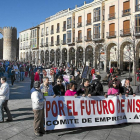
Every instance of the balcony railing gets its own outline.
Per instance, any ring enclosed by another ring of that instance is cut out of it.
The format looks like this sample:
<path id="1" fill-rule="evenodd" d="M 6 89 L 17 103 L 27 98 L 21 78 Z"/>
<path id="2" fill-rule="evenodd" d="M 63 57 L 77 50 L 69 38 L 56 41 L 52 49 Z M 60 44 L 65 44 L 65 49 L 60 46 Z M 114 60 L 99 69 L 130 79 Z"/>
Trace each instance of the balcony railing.
<path id="1" fill-rule="evenodd" d="M 49 32 L 46 32 L 46 36 L 49 35 Z"/>
<path id="2" fill-rule="evenodd" d="M 136 38 L 138 36 L 140 36 L 140 26 L 136 26 L 135 29 L 135 34 Z"/>
<path id="3" fill-rule="evenodd" d="M 70 29 L 71 28 L 71 24 L 69 24 L 68 26 L 67 24 L 67 29 Z"/>
<path id="4" fill-rule="evenodd" d="M 57 30 L 56 28 L 56 33 L 59 33 L 60 32 L 59 27 Z"/>
<path id="5" fill-rule="evenodd" d="M 78 22 L 80 23 L 77 23 L 77 28 L 82 27 L 82 22 Z"/>
<path id="6" fill-rule="evenodd" d="M 129 27 L 128 29 L 120 30 L 120 35 L 121 37 L 130 36 L 131 34 L 131 29 Z"/>
<path id="7" fill-rule="evenodd" d="M 45 47 L 48 47 L 49 46 L 48 41 L 46 44 L 45 42 Z"/>
<path id="8" fill-rule="evenodd" d="M 42 42 L 40 45 L 41 49 L 44 45 Z"/>
<path id="9" fill-rule="evenodd" d="M 94 17 L 93 23 L 94 22 L 100 21 L 100 16 L 96 16 L 98 17 Z"/>
<path id="10" fill-rule="evenodd" d="M 140 4 L 139 4 L 135 6 L 135 11 L 137 11 L 135 12 L 140 11 Z"/>
<path id="11" fill-rule="evenodd" d="M 22 50 L 22 47 L 20 47 L 20 50 Z"/>
<path id="12" fill-rule="evenodd" d="M 97 33 L 93 35 L 93 39 L 94 41 L 99 40 L 100 40 L 100 33 Z"/>
<path id="13" fill-rule="evenodd" d="M 59 40 L 55 42 L 56 47 L 57 46 L 60 45 L 60 41 Z"/>
<path id="14" fill-rule="evenodd" d="M 115 18 L 115 13 L 112 13 L 108 15 L 108 20 L 116 19 Z"/>
<path id="15" fill-rule="evenodd" d="M 52 42 L 51 41 L 50 46 L 54 46 L 54 42 Z"/>
<path id="16" fill-rule="evenodd" d="M 19 41 L 22 42 L 22 39 Z"/>
<path id="17" fill-rule="evenodd" d="M 86 42 L 92 41 L 92 36 L 91 35 L 89 36 L 85 36 L 84 39 Z"/>
<path id="18" fill-rule="evenodd" d="M 54 34 L 54 30 L 51 30 L 51 34 Z"/>
<path id="19" fill-rule="evenodd" d="M 62 27 L 62 31 L 66 31 L 66 27 Z"/>
<path id="20" fill-rule="evenodd" d="M 131 14 L 130 11 L 131 13 L 131 9 L 125 9 L 127 10 L 123 10 L 122 13 L 122 17 L 127 16 Z"/>
<path id="21" fill-rule="evenodd" d="M 86 26 L 91 25 L 91 20 L 92 19 L 86 21 Z"/>
<path id="22" fill-rule="evenodd" d="M 76 38 L 76 42 L 79 43 L 83 42 L 82 41 L 82 38 Z"/>
<path id="23" fill-rule="evenodd" d="M 27 50 L 29 46 L 25 46 L 25 47 Z"/>
<path id="24" fill-rule="evenodd" d="M 45 35 L 42 33 L 41 36 L 42 37 Z"/>
<path id="25" fill-rule="evenodd" d="M 28 37 L 26 37 L 26 40 L 28 40 Z"/>
<path id="26" fill-rule="evenodd" d="M 71 43 L 71 38 L 68 38 L 67 41 L 67 43 Z"/>
<path id="27" fill-rule="evenodd" d="M 63 40 L 61 41 L 62 45 L 66 45 L 66 40 Z"/>
<path id="28" fill-rule="evenodd" d="M 112 38 L 116 38 L 116 31 L 110 31 L 112 32 L 107 32 L 106 34 L 106 38 L 111 39 Z"/>
<path id="29" fill-rule="evenodd" d="M 25 38 L 22 40 L 25 41 Z"/>

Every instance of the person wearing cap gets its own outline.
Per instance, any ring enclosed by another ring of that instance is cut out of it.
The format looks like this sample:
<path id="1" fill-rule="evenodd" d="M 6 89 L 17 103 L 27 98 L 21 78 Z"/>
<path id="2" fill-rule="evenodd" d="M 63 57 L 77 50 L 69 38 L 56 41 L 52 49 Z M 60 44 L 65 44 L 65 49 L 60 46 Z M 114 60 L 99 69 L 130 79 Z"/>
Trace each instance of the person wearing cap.
<path id="1" fill-rule="evenodd" d="M 68 84 L 68 89 L 65 93 L 65 96 L 75 96 L 76 98 L 77 94 L 76 87 L 76 82 L 75 81 L 71 81 L 69 85 Z"/>
<path id="2" fill-rule="evenodd" d="M 63 84 L 62 85 L 63 80 L 62 82 L 62 77 L 59 76 L 57 79 L 57 84 L 53 87 L 54 95 L 53 94 L 54 97 L 59 96 L 64 96 L 65 94 L 65 88 Z"/>
<path id="3" fill-rule="evenodd" d="M 113 80 L 109 81 L 108 87 L 110 88 L 115 87 L 115 89 L 118 89 L 120 94 L 122 92 L 122 88 L 120 80 L 119 80 L 115 77 L 117 76 L 113 74 L 112 77 L 112 79 Z M 114 85 L 113 86 L 113 84 L 114 84 Z"/>
<path id="4" fill-rule="evenodd" d="M 40 83 L 39 81 L 35 81 L 34 84 L 34 89 L 32 93 L 31 92 L 32 107 L 34 114 L 34 133 L 36 136 L 40 136 L 45 133 L 44 128 L 44 102 L 45 100 L 43 94 L 40 89 Z"/>

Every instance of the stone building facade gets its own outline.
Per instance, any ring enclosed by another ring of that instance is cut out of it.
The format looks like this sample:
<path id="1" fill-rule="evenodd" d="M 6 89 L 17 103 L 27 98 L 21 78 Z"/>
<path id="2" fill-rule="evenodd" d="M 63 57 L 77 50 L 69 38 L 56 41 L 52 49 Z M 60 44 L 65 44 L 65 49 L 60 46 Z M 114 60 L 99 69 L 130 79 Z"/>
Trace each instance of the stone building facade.
<path id="1" fill-rule="evenodd" d="M 95 0 L 88 3 L 84 2 L 83 5 L 76 5 L 74 9 L 69 9 L 61 11 L 52 16 L 46 18 L 44 22 L 40 23 L 38 26 L 28 29 L 19 33 L 20 38 L 19 42 L 20 48 L 19 52 L 20 60 L 29 61 L 36 64 L 42 64 L 40 63 L 48 64 L 52 63 L 58 66 L 59 64 L 68 62 L 80 68 L 84 62 L 85 63 L 96 68 L 100 65 L 106 70 L 107 66 L 119 66 L 123 70 L 128 70 L 129 63 L 133 67 L 134 56 L 132 47 L 135 46 L 136 50 L 136 58 L 137 68 L 140 67 L 139 53 L 140 43 L 140 7 L 139 9 L 140 1 L 138 0 Z M 28 34 L 28 40 L 26 40 L 27 32 Z"/>

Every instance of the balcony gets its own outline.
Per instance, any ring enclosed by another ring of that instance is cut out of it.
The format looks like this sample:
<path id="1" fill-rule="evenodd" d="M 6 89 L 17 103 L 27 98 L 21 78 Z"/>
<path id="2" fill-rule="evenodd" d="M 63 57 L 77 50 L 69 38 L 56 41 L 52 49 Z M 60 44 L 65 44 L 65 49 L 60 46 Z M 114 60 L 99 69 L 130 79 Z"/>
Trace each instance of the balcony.
<path id="1" fill-rule="evenodd" d="M 135 29 L 135 35 L 136 37 L 140 37 L 140 26 L 136 26 Z"/>
<path id="2" fill-rule="evenodd" d="M 22 40 L 25 41 L 25 38 Z"/>
<path id="3" fill-rule="evenodd" d="M 41 36 L 42 37 L 45 35 L 42 33 Z"/>
<path id="4" fill-rule="evenodd" d="M 84 39 L 87 43 L 88 42 L 92 41 L 92 36 L 91 35 L 89 36 L 85 36 Z"/>
<path id="5" fill-rule="evenodd" d="M 49 35 L 49 32 L 46 32 L 46 36 Z"/>
<path id="6" fill-rule="evenodd" d="M 62 31 L 66 31 L 66 27 L 62 27 Z"/>
<path id="7" fill-rule="evenodd" d="M 28 46 L 25 46 L 26 49 L 28 49 Z"/>
<path id="8" fill-rule="evenodd" d="M 22 39 L 19 41 L 22 42 Z"/>
<path id="9" fill-rule="evenodd" d="M 26 37 L 26 40 L 28 40 L 28 37 Z"/>
<path id="10" fill-rule="evenodd" d="M 120 35 L 121 37 L 130 36 L 131 34 L 131 29 L 129 27 L 128 29 L 120 30 Z"/>
<path id="11" fill-rule="evenodd" d="M 86 26 L 91 25 L 91 20 L 92 19 L 86 21 Z"/>
<path id="12" fill-rule="evenodd" d="M 79 43 L 83 42 L 82 41 L 82 38 L 78 37 L 77 39 L 76 37 L 76 42 Z"/>
<path id="13" fill-rule="evenodd" d="M 106 37 L 107 39 L 116 38 L 116 31 L 110 31 L 112 32 L 108 32 L 106 33 Z"/>
<path id="14" fill-rule="evenodd" d="M 57 30 L 56 28 L 56 33 L 60 33 L 59 27 Z"/>
<path id="15" fill-rule="evenodd" d="M 140 11 L 140 4 L 139 4 L 135 6 L 135 10 L 136 12 Z"/>
<path id="16" fill-rule="evenodd" d="M 93 22 L 97 22 L 100 21 L 100 16 L 97 16 L 96 18 L 95 16 Z"/>
<path id="17" fill-rule="evenodd" d="M 50 46 L 54 46 L 54 42 L 52 42 L 51 41 Z"/>
<path id="18" fill-rule="evenodd" d="M 68 26 L 67 24 L 67 29 L 70 29 L 71 28 L 71 24 L 69 24 Z"/>
<path id="19" fill-rule="evenodd" d="M 45 45 L 45 47 L 48 47 L 49 46 L 48 41 Z"/>
<path id="20" fill-rule="evenodd" d="M 93 41 L 101 41 L 102 40 L 100 34 L 101 33 L 97 33 L 93 35 Z"/>
<path id="21" fill-rule="evenodd" d="M 20 50 L 22 50 L 22 47 L 20 47 Z"/>
<path id="22" fill-rule="evenodd" d="M 51 34 L 54 34 L 54 30 L 51 30 Z"/>
<path id="23" fill-rule="evenodd" d="M 112 13 L 108 15 L 108 20 L 116 19 L 115 18 L 115 13 Z"/>
<path id="24" fill-rule="evenodd" d="M 60 41 L 58 39 L 55 43 L 56 46 L 59 46 L 60 45 Z"/>
<path id="25" fill-rule="evenodd" d="M 41 49 L 44 45 L 42 42 L 40 45 Z"/>
<path id="26" fill-rule="evenodd" d="M 66 45 L 66 40 L 62 40 L 61 43 L 62 41 L 62 45 Z"/>
<path id="27" fill-rule="evenodd" d="M 122 17 L 124 17 L 132 14 L 130 13 L 131 11 L 131 9 L 125 9 L 127 10 L 123 10 L 122 13 Z"/>
<path id="28" fill-rule="evenodd" d="M 82 22 L 78 22 L 80 23 L 77 23 L 77 28 L 82 27 Z"/>
<path id="29" fill-rule="evenodd" d="M 71 38 L 70 38 L 68 39 L 67 40 L 67 44 L 71 43 Z"/>

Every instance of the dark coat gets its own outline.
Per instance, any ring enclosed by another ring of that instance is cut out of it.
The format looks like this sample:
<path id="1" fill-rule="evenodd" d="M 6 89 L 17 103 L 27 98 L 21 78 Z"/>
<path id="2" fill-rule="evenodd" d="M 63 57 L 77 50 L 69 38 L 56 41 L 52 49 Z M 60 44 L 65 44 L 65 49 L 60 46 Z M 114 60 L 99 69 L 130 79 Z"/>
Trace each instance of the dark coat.
<path id="1" fill-rule="evenodd" d="M 124 86 L 122 87 L 123 91 L 122 89 L 122 95 L 128 94 L 129 95 L 133 95 L 133 90 L 131 86 L 128 87 L 128 88 Z"/>
<path id="2" fill-rule="evenodd" d="M 77 85 L 81 84 L 82 80 L 80 74 L 78 74 L 75 78 L 75 83 L 76 81 Z"/>
<path id="3" fill-rule="evenodd" d="M 61 95 L 59 96 L 64 96 L 65 94 L 65 88 L 61 83 L 61 86 L 57 85 L 54 86 L 53 89 L 55 95 L 57 96 Z"/>
<path id="4" fill-rule="evenodd" d="M 93 94 L 92 87 L 90 85 L 87 87 L 83 86 L 85 85 L 80 85 L 77 90 L 78 95 L 81 96 L 84 94 L 87 96 L 89 94 L 91 94 L 91 96 L 95 96 Z"/>

